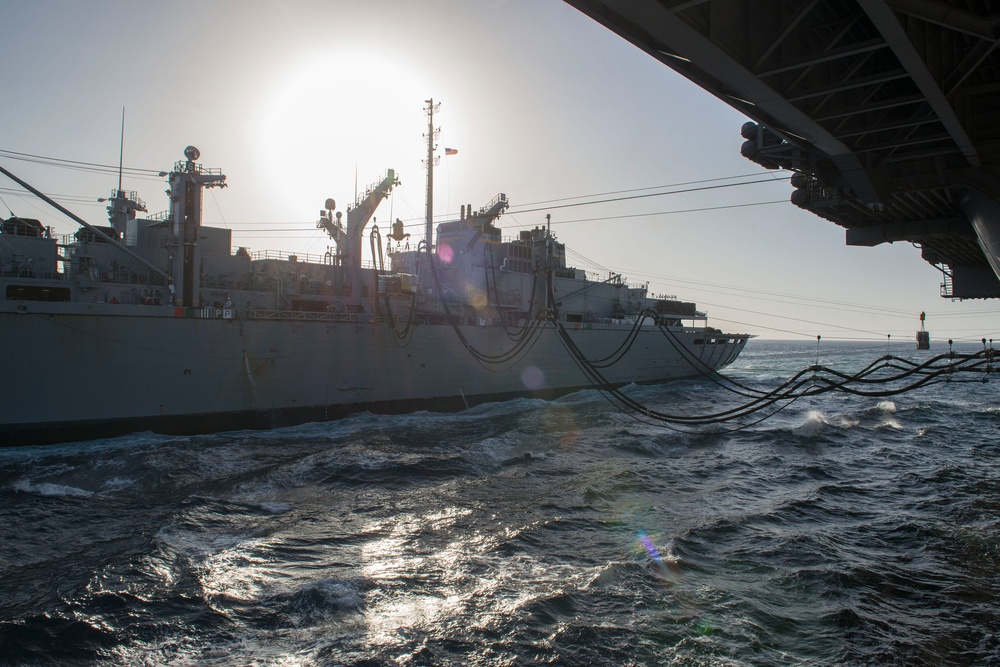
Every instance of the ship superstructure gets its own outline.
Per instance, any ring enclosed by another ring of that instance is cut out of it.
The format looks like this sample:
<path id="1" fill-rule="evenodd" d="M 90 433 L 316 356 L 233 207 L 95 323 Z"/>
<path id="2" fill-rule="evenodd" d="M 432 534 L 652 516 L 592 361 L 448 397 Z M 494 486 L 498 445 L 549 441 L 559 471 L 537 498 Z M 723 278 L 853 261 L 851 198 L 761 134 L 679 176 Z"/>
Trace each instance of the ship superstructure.
<path id="1" fill-rule="evenodd" d="M 58 238 L 37 220 L 13 217 L 0 224 L 0 360 L 9 389 L 0 405 L 0 444 L 9 445 L 75 440 L 145 429 L 171 433 L 271 427 L 332 418 L 357 410 L 458 409 L 476 402 L 526 395 L 550 396 L 585 387 L 657 382 L 711 372 L 734 361 L 749 336 L 713 330 L 693 303 L 648 295 L 648 286 L 632 286 L 616 275 L 594 278 L 566 263 L 566 247 L 544 226 L 505 238 L 498 222 L 510 203 L 503 193 L 479 209 L 462 205 L 459 219 L 437 224 L 436 239 L 412 240 L 398 219 L 384 236 L 371 222 L 377 207 L 399 182 L 393 169 L 366 188 L 344 214 L 328 199 L 316 223 L 335 243 L 322 257 L 232 248 L 231 230 L 201 224 L 203 190 L 226 185 L 226 175 L 198 164 L 199 150 L 189 146 L 168 176 L 170 209 L 145 218 L 146 205 L 135 193 L 116 188 L 108 200 L 109 225 L 90 226 L 5 170 L 1 170 L 81 223 L 76 235 Z M 362 259 L 367 244 L 373 261 Z"/>

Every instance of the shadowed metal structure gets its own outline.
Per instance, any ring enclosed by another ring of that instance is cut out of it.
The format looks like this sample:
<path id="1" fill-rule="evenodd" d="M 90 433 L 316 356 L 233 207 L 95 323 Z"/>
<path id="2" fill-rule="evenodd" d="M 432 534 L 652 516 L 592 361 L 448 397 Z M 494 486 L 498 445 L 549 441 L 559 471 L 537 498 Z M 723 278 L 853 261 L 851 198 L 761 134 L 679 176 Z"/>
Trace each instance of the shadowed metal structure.
<path id="1" fill-rule="evenodd" d="M 565 0 L 572 5 L 752 119 L 742 127 L 742 155 L 766 168 L 794 170 L 792 203 L 846 228 L 847 244 L 871 246 L 886 242 L 907 241 L 920 248 L 922 257 L 943 273 L 942 296 L 950 298 L 1000 298 L 1000 81 L 1000 7 L 991 0 Z"/>

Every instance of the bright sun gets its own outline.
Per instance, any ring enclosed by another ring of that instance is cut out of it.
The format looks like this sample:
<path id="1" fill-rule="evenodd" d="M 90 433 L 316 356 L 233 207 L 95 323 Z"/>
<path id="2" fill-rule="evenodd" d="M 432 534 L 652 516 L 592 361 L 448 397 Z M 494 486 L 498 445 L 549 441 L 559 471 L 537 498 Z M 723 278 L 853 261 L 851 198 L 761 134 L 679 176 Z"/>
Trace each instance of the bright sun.
<path id="1" fill-rule="evenodd" d="M 263 91 L 258 127 L 260 144 L 268 158 L 268 168 L 280 196 L 297 200 L 304 196 L 312 197 L 319 205 L 328 196 L 335 196 L 342 209 L 353 199 L 353 188 L 356 177 L 360 188 L 381 177 L 387 168 L 399 169 L 402 164 L 418 166 L 422 149 L 421 128 L 421 105 L 429 94 L 423 81 L 383 54 L 353 50 L 315 54 L 289 63 L 280 78 Z M 409 174 L 409 179 L 419 178 L 420 174 Z"/>

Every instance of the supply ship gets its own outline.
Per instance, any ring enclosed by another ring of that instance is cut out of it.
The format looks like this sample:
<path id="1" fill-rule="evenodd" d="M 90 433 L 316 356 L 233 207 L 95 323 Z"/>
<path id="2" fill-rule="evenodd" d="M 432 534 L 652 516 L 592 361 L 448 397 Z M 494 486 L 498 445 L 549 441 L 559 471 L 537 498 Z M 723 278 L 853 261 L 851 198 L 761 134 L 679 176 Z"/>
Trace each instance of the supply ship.
<path id="1" fill-rule="evenodd" d="M 584 388 L 660 382 L 712 373 L 736 360 L 749 336 L 714 330 L 693 303 L 648 294 L 648 285 L 632 286 L 616 274 L 594 278 L 566 263 L 566 249 L 545 225 L 505 238 L 497 223 L 510 203 L 503 193 L 479 209 L 463 205 L 458 219 L 438 224 L 433 238 L 429 212 L 426 239 L 412 242 L 398 219 L 384 236 L 372 220 L 377 207 L 399 182 L 391 168 L 342 213 L 327 199 L 316 223 L 333 241 L 323 256 L 232 249 L 232 230 L 202 224 L 203 190 L 226 185 L 225 174 L 199 164 L 200 152 L 190 145 L 168 175 L 169 210 L 145 218 L 146 206 L 135 192 L 115 188 L 109 200 L 107 226 L 92 226 L 1 166 L 0 171 L 80 224 L 78 232 L 60 238 L 37 220 L 14 216 L 0 223 L 0 359 L 5 387 L 0 405 L 0 443 L 6 446 L 84 440 L 139 431 L 188 434 L 248 428 L 262 429 L 337 418 L 356 411 L 390 412 L 461 409 L 477 403 L 523 396 L 551 397 Z M 432 161 L 428 161 L 428 193 L 432 193 Z M 372 259 L 362 259 L 367 242 Z"/>

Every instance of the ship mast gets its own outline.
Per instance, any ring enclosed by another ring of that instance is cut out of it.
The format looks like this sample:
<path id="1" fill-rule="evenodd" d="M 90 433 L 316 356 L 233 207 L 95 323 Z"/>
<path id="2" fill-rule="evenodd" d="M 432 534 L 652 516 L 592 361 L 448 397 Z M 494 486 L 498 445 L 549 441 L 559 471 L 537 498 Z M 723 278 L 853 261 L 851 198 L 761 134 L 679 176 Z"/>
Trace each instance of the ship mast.
<path id="1" fill-rule="evenodd" d="M 433 125 L 434 112 L 440 107 L 440 103 L 434 104 L 432 98 L 424 102 L 428 105 L 425 109 L 428 115 L 428 130 L 425 136 L 427 140 L 427 156 L 426 160 L 427 170 L 426 215 L 425 235 L 427 250 L 431 252 L 433 244 L 433 171 L 435 160 L 434 151 L 436 147 L 435 141 L 440 128 L 435 129 Z"/>
<path id="2" fill-rule="evenodd" d="M 124 139 L 125 109 L 123 105 L 121 126 L 118 183 L 118 189 L 112 191 L 110 198 L 98 198 L 99 202 L 111 202 L 107 209 L 110 224 L 126 243 L 134 245 L 136 241 L 137 232 L 135 219 L 137 211 L 147 212 L 145 204 L 134 191 L 127 192 L 123 190 L 123 155 Z"/>
<path id="3" fill-rule="evenodd" d="M 121 128 L 120 149 L 119 172 L 118 187 L 119 193 L 122 189 L 123 156 L 124 135 L 125 113 L 125 108 L 123 105 Z"/>

